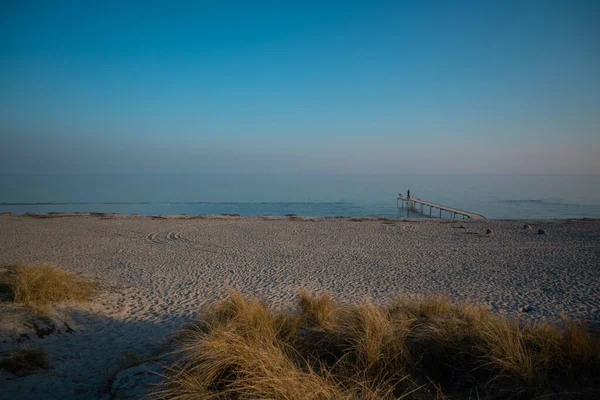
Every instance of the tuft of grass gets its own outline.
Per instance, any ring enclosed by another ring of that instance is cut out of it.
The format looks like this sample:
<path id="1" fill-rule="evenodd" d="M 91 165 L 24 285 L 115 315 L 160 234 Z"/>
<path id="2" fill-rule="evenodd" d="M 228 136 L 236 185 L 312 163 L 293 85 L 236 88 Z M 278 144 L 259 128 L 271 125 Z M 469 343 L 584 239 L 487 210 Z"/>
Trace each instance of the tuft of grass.
<path id="1" fill-rule="evenodd" d="M 586 327 L 566 319 L 563 328 L 545 324 L 525 325 L 495 316 L 476 306 L 452 303 L 445 298 L 399 299 L 386 306 L 369 303 L 350 305 L 337 304 L 328 294 L 316 296 L 302 291 L 295 312 L 279 312 L 255 298 L 247 298 L 238 293 L 210 307 L 201 320 L 181 330 L 176 343 L 176 361 L 171 367 L 163 385 L 153 396 L 163 399 L 257 399 L 341 399 L 348 400 L 401 399 L 478 398 L 483 399 L 559 397 L 567 393 L 600 393 L 600 339 L 589 334 Z"/>
<path id="2" fill-rule="evenodd" d="M 288 345 L 291 327 L 295 326 L 296 319 L 291 316 L 278 315 L 256 299 L 247 299 L 239 294 L 234 294 L 231 298 L 212 307 L 205 320 L 184 329 L 178 339 L 181 349 L 178 353 L 182 356 L 179 363 L 171 369 L 168 385 L 155 395 L 162 398 L 181 399 L 212 398 L 235 398 L 244 399 L 267 398 L 311 398 L 316 399 L 340 398 L 340 389 L 327 378 L 314 373 L 309 367 L 305 369 L 297 368 L 293 348 Z"/>
<path id="3" fill-rule="evenodd" d="M 310 327 L 330 327 L 336 323 L 336 318 L 338 315 L 338 308 L 330 294 L 323 294 L 316 296 L 306 291 L 301 291 L 299 294 L 299 305 L 300 311 L 299 315 L 301 318 L 303 323 Z"/>
<path id="4" fill-rule="evenodd" d="M 23 376 L 28 374 L 37 370 L 47 370 L 49 366 L 48 356 L 44 349 L 40 348 L 25 348 L 11 351 L 7 357 L 0 360 L 0 370 L 4 370 L 19 376 Z"/>
<path id="5" fill-rule="evenodd" d="M 71 300 L 76 301 L 87 301 L 96 294 L 98 285 L 97 283 L 77 276 L 52 265 L 37 265 L 33 266 L 11 265 L 2 267 L 5 271 L 0 277 L 0 285 L 9 289 L 5 297 L 17 303 L 35 306 L 42 306 L 51 303 Z"/>
<path id="6" fill-rule="evenodd" d="M 391 314 L 387 309 L 368 303 L 344 309 L 339 317 L 339 321 L 335 329 L 344 340 L 348 342 L 348 348 L 353 354 L 356 362 L 365 370 L 370 372 L 378 363 L 385 367 L 380 372 L 394 365 L 398 367 L 402 366 L 406 360 L 407 353 L 405 343 L 405 339 L 408 333 L 408 324 L 392 318 Z"/>

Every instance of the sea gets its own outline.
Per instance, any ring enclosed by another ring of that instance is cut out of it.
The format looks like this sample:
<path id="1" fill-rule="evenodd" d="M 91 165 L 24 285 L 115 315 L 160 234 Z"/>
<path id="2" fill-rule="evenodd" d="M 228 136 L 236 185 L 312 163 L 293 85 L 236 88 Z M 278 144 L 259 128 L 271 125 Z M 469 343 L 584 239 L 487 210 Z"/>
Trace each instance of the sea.
<path id="1" fill-rule="evenodd" d="M 0 213 L 9 212 L 14 214 L 64 212 L 94 212 L 153 215 L 239 214 L 243 216 L 281 215 L 292 214 L 307 216 L 378 216 L 420 218 L 425 216 L 404 208 L 398 208 L 397 200 L 399 192 L 405 195 L 409 188 L 412 196 L 431 202 L 479 214 L 491 219 L 541 219 L 600 218 L 600 175 L 349 175 L 339 174 L 291 175 L 274 173 L 259 175 L 243 174 L 227 175 L 193 174 L 169 175 L 0 175 Z"/>

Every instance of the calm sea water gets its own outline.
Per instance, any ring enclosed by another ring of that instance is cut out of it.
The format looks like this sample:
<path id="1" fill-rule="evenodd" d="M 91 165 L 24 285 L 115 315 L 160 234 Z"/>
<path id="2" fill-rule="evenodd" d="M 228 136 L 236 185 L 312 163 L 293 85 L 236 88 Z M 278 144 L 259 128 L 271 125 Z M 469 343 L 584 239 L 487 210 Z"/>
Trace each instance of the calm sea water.
<path id="1" fill-rule="evenodd" d="M 24 213 L 71 212 L 111 212 L 148 215 L 169 214 L 206 214 L 237 213 L 243 215 L 279 215 L 290 214 L 317 216 L 421 216 L 396 208 L 397 194 L 410 188 L 413 196 L 437 203 L 481 214 L 489 218 L 523 219 L 534 218 L 546 219 L 563 218 L 600 217 L 600 175 L 588 176 L 480 176 L 336 175 L 107 175 L 0 175 L 0 212 Z"/>

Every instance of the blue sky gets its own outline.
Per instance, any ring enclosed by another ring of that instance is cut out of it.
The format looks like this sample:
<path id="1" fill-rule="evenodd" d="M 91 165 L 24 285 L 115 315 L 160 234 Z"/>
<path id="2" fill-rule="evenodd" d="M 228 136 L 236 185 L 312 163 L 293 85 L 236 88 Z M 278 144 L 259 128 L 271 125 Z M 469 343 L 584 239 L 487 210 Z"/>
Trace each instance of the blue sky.
<path id="1" fill-rule="evenodd" d="M 3 1 L 0 19 L 0 169 L 5 173 L 264 173 L 385 173 L 600 174 L 600 18 L 600 1 L 486 1 L 352 2 L 114 1 Z"/>

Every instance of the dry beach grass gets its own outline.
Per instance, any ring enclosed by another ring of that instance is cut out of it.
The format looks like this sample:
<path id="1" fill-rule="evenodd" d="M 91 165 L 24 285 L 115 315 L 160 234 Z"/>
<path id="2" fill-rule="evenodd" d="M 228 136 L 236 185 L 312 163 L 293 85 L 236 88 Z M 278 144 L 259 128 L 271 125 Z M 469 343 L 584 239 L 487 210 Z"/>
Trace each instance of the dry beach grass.
<path id="1" fill-rule="evenodd" d="M 42 264 L 33 266 L 17 265 L 0 265 L 0 300 L 6 303 L 0 310 L 1 338 L 5 339 L 6 333 L 15 330 L 21 330 L 20 339 L 29 338 L 27 330 L 41 338 L 57 331 L 56 325 L 58 318 L 53 306 L 56 303 L 67 301 L 81 302 L 88 301 L 97 293 L 98 283 L 90 280 L 84 279 L 53 265 Z M 43 347 L 31 347 L 27 345 L 14 347 L 9 351 L 0 351 L 0 369 L 18 376 L 24 376 L 39 370 L 47 370 L 50 366 L 48 354 Z"/>
<path id="2" fill-rule="evenodd" d="M 315 296 L 301 292 L 297 309 L 292 312 L 277 311 L 255 298 L 247 298 L 237 293 L 213 306 L 201 320 L 183 330 L 177 339 L 180 359 L 171 369 L 164 388 L 155 394 L 157 398 L 172 399 L 392 399 L 477 398 L 488 399 L 552 397 L 557 394 L 590 397 L 600 389 L 600 340 L 589 335 L 585 328 L 567 320 L 563 330 L 544 324 L 526 325 L 493 316 L 485 310 L 474 306 L 454 304 L 443 298 L 426 298 L 419 300 L 399 299 L 384 307 L 373 304 L 341 305 L 327 295 Z"/>
<path id="3" fill-rule="evenodd" d="M 0 276 L 0 284 L 4 287 L 3 291 L 4 295 L 11 298 L 15 303 L 22 304 L 40 306 L 63 301 L 89 301 L 97 291 L 98 283 L 81 278 L 56 266 L 43 264 L 30 266 L 18 265 L 8 265 L 0 266 L 3 272 Z"/>

